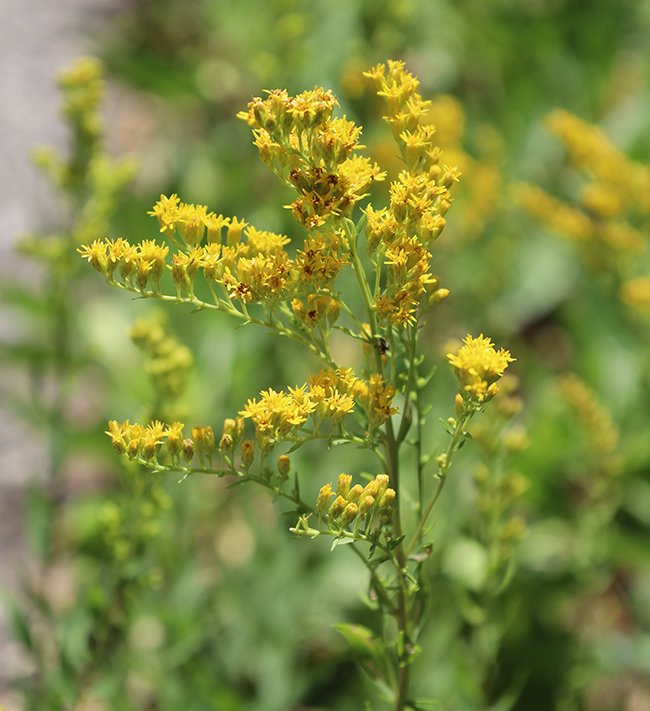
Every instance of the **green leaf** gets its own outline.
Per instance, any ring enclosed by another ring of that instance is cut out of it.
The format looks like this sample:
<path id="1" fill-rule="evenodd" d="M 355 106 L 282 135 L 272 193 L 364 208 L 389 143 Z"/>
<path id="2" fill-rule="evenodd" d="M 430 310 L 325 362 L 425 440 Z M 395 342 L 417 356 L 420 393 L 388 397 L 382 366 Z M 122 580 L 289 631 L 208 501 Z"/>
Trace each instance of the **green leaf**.
<path id="1" fill-rule="evenodd" d="M 357 624 L 338 624 L 333 626 L 339 631 L 349 644 L 355 654 L 373 676 L 387 679 L 389 672 L 389 662 L 386 648 L 383 641 L 376 637 L 372 630 Z"/>
<path id="2" fill-rule="evenodd" d="M 333 542 L 330 550 L 332 551 L 338 546 L 347 545 L 352 543 L 355 541 L 351 538 L 342 538 L 338 537 L 340 538 L 336 538 Z"/>
<path id="3" fill-rule="evenodd" d="M 10 624 L 15 638 L 28 650 L 33 653 L 35 650 L 35 646 L 29 623 L 25 612 L 16 606 L 12 606 L 11 613 Z"/>

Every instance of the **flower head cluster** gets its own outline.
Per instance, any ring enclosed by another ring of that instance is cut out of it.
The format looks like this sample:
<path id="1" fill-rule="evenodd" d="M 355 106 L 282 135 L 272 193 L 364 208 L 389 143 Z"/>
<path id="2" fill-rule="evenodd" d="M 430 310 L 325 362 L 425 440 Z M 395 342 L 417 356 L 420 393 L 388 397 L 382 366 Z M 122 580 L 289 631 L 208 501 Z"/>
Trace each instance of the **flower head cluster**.
<path id="1" fill-rule="evenodd" d="M 403 326 L 414 323 L 424 294 L 436 288 L 437 281 L 430 271 L 430 245 L 440 234 L 445 225 L 445 215 L 451 205 L 450 187 L 460 178 L 458 169 L 441 163 L 442 151 L 432 143 L 435 129 L 427 120 L 430 102 L 423 100 L 418 91 L 419 81 L 406 70 L 403 62 L 389 61 L 387 65 L 379 64 L 365 74 L 376 83 L 378 95 L 385 100 L 388 110 L 385 118 L 392 126 L 394 136 L 407 167 L 390 185 L 390 203 L 388 207 L 376 210 L 371 206 L 366 209 L 366 234 L 370 253 L 382 251 L 386 276 L 384 289 L 375 298 L 375 306 L 380 320 Z"/>
<path id="2" fill-rule="evenodd" d="M 265 99 L 257 97 L 250 102 L 246 111 L 238 115 L 252 127 L 261 160 L 299 194 L 290 207 L 296 220 L 311 231 L 350 213 L 354 205 L 365 196 L 370 185 L 384 177 L 378 166 L 357 152 L 363 147 L 359 142 L 361 129 L 345 117 L 333 118 L 333 110 L 339 104 L 331 92 L 317 87 L 292 97 L 284 90 L 269 91 Z"/>
<path id="3" fill-rule="evenodd" d="M 571 194 L 568 201 L 551 196 L 542 189 L 526 185 L 518 188 L 516 196 L 525 209 L 539 221 L 564 237 L 581 242 L 583 252 L 591 267 L 599 269 L 618 269 L 625 257 L 638 255 L 646 248 L 647 242 L 644 232 L 650 217 L 650 168 L 630 160 L 607 137 L 599 127 L 590 124 L 563 110 L 556 110 L 547 117 L 547 124 L 551 132 L 559 138 L 565 149 L 569 164 L 575 169 L 570 186 Z"/>
<path id="4" fill-rule="evenodd" d="M 380 376 L 371 375 L 369 382 L 357 378 L 350 369 L 325 369 L 310 377 L 305 385 L 278 392 L 272 389 L 261 391 L 259 399 L 250 399 L 239 413 L 241 417 L 251 419 L 255 427 L 257 441 L 262 450 L 268 450 L 279 441 L 293 438 L 311 417 L 315 430 L 324 422 L 337 423 L 354 410 L 357 401 L 365 408 L 372 424 L 377 426 L 396 410 L 392 405 L 395 389 L 384 384 Z"/>
<path id="5" fill-rule="evenodd" d="M 159 400 L 165 408 L 179 398 L 186 388 L 188 374 L 193 365 L 194 360 L 191 351 L 185 346 L 166 334 L 163 319 L 157 316 L 149 319 L 140 319 L 135 322 L 130 333 L 131 340 L 147 355 L 146 372 L 151 377 L 154 390 Z"/>
<path id="6" fill-rule="evenodd" d="M 462 187 L 456 199 L 462 200 L 462 209 L 455 211 L 454 218 L 457 228 L 454 232 L 455 241 L 464 242 L 478 237 L 495 214 L 502 201 L 504 190 L 503 179 L 500 166 L 503 156 L 503 143 L 501 137 L 489 126 L 479 126 L 476 133 L 478 139 L 472 147 L 472 153 L 466 148 L 465 129 L 466 119 L 462 104 L 452 95 L 438 95 L 432 101 L 428 115 L 436 128 L 435 138 L 437 144 L 443 152 L 447 163 L 457 167 L 462 177 Z"/>
<path id="7" fill-rule="evenodd" d="M 116 451 L 133 459 L 142 459 L 148 462 L 156 463 L 161 454 L 168 455 L 175 464 L 181 460 L 189 465 L 196 455 L 203 464 L 209 460 L 215 449 L 214 433 L 210 426 L 192 428 L 190 437 L 184 437 L 184 425 L 181 421 L 167 425 L 162 422 L 155 420 L 145 426 L 127 421 L 120 423 L 112 419 L 108 424 L 108 434 Z"/>
<path id="8" fill-rule="evenodd" d="M 619 452 L 620 434 L 610 412 L 602 405 L 593 389 L 576 375 L 571 373 L 565 373 L 555 380 L 560 393 L 573 410 L 584 431 L 587 447 L 590 453 L 593 465 L 608 474 L 617 474 L 621 472 L 622 464 Z"/>
<path id="9" fill-rule="evenodd" d="M 461 393 L 464 399 L 481 403 L 494 396 L 497 391 L 496 383 L 503 375 L 510 362 L 514 362 L 510 352 L 502 348 L 496 350 L 490 338 L 484 337 L 482 334 L 475 338 L 469 334 L 463 341 L 464 345 L 460 348 L 456 354 L 450 353 L 447 357 L 449 362 L 454 368 L 461 387 Z"/>
<path id="10" fill-rule="evenodd" d="M 389 475 L 380 473 L 364 486 L 360 484 L 352 485 L 352 475 L 341 473 L 338 478 L 336 491 L 329 482 L 320 489 L 316 504 L 316 511 L 319 517 L 324 518 L 330 528 L 335 529 L 345 528 L 353 524 L 357 526 L 365 521 L 365 530 L 369 531 L 376 522 L 380 524 L 390 520 L 393 502 L 396 496 L 395 490 L 389 487 Z"/>

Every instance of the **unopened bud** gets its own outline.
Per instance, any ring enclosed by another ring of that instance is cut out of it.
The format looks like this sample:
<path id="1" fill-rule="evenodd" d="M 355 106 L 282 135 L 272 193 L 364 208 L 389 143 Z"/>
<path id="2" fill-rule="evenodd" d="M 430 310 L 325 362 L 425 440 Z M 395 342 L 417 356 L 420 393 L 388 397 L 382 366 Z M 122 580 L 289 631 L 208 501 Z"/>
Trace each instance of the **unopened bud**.
<path id="1" fill-rule="evenodd" d="M 237 417 L 235 420 L 235 427 L 234 431 L 233 436 L 235 443 L 239 442 L 242 438 L 244 433 L 245 421 L 243 417 Z"/>
<path id="2" fill-rule="evenodd" d="M 234 444 L 233 440 L 231 435 L 227 433 L 224 433 L 221 438 L 219 445 L 219 449 L 222 454 L 228 453 L 232 451 Z"/>
<path id="3" fill-rule="evenodd" d="M 345 526 L 352 522 L 357 516 L 359 511 L 359 507 L 354 503 L 348 503 L 343 512 L 341 516 L 341 525 Z"/>
<path id="4" fill-rule="evenodd" d="M 247 439 L 242 442 L 241 447 L 241 463 L 244 468 L 248 468 L 252 463 L 254 456 L 254 444 L 253 440 Z"/>
<path id="5" fill-rule="evenodd" d="M 352 479 L 352 475 L 342 473 L 338 477 L 337 490 L 337 494 L 345 498 L 348 496 Z"/>
<path id="6" fill-rule="evenodd" d="M 321 487 L 318 497 L 316 505 L 316 509 L 318 514 L 322 516 L 326 511 L 330 501 L 332 494 L 332 487 L 329 483 Z"/>
<path id="7" fill-rule="evenodd" d="M 375 480 L 373 480 L 368 483 L 364 489 L 364 495 L 371 496 L 375 498 L 379 495 L 379 483 Z"/>
<path id="8" fill-rule="evenodd" d="M 341 515 L 348 504 L 344 498 L 339 495 L 334 501 L 331 506 L 329 512 L 330 518 L 336 518 Z"/>
<path id="9" fill-rule="evenodd" d="M 462 395 L 458 392 L 455 397 L 455 412 L 458 418 L 461 414 L 463 409 L 464 401 Z"/>
<path id="10" fill-rule="evenodd" d="M 288 455 L 284 454 L 279 456 L 277 462 L 277 469 L 279 474 L 283 479 L 287 479 L 290 469 L 291 461 Z"/>
<path id="11" fill-rule="evenodd" d="M 350 490 L 346 499 L 350 502 L 357 502 L 363 493 L 364 489 L 362 485 L 356 483 Z"/>
<path id="12" fill-rule="evenodd" d="M 363 515 L 373 507 L 375 502 L 375 498 L 368 495 L 364 495 L 361 499 L 359 503 L 359 512 Z"/>
<path id="13" fill-rule="evenodd" d="M 390 482 L 390 478 L 388 474 L 380 474 L 375 477 L 375 481 L 377 482 L 378 486 L 378 490 L 377 495 L 380 496 L 385 492 Z"/>
<path id="14" fill-rule="evenodd" d="M 195 445 L 193 440 L 188 438 L 188 439 L 183 440 L 182 447 L 182 455 L 184 459 L 187 463 L 190 463 L 194 456 L 195 450 Z"/>
<path id="15" fill-rule="evenodd" d="M 396 497 L 396 493 L 394 489 L 388 488 L 384 493 L 380 501 L 379 506 L 380 510 L 385 511 L 390 509 Z"/>

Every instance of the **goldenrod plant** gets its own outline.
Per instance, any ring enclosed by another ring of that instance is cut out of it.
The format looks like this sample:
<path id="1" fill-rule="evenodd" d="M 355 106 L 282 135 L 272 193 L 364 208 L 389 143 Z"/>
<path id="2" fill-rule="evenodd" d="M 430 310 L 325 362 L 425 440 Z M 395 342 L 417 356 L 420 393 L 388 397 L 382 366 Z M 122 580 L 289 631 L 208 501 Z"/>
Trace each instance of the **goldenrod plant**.
<path id="1" fill-rule="evenodd" d="M 429 529 L 457 453 L 468 439 L 467 426 L 498 392 L 500 379 L 514 358 L 484 335 L 467 335 L 461 347 L 447 356 L 459 384 L 455 402 L 440 406 L 449 442 L 438 452 L 422 439 L 429 366 L 419 344 L 424 324 L 449 294 L 431 268 L 433 244 L 443 230 L 458 173 L 435 144 L 435 127 L 425 120 L 430 104 L 418 92 L 419 82 L 400 61 L 389 61 L 366 72 L 383 104 L 404 167 L 382 196 L 375 189 L 386 177 L 380 166 L 362 153 L 361 128 L 344 116 L 334 116 L 338 101 L 331 92 L 318 87 L 294 96 L 277 89 L 252 100 L 240 116 L 251 128 L 261 159 L 295 195 L 288 207 L 298 224 L 300 236 L 292 249 L 290 237 L 252 226 L 245 219 L 214 214 L 206 206 L 184 202 L 176 195 L 162 196 L 150 213 L 158 221 L 161 237 L 133 243 L 123 238 L 97 238 L 77 250 L 111 285 L 139 296 L 228 314 L 242 324 L 261 326 L 294 342 L 321 365 L 305 382 L 283 390 L 265 389 L 219 427 L 175 421 L 109 422 L 108 433 L 116 452 L 156 472 L 209 473 L 240 483 L 254 482 L 293 505 L 296 518 L 292 533 L 307 540 L 328 537 L 335 546 L 347 545 L 369 573 L 369 601 L 382 623 L 375 631 L 356 625 L 339 626 L 395 710 L 423 708 L 410 686 L 410 668 L 420 651 L 419 638 L 423 620 L 424 563 L 430 551 Z M 294 470 L 291 454 L 301 447 L 319 443 L 330 448 L 353 445 L 368 452 L 367 472 L 342 473 L 323 484 L 314 502 L 303 497 L 305 474 Z M 334 334 L 343 334 L 363 352 L 363 364 L 357 373 L 340 360 L 332 347 Z"/>
<path id="2" fill-rule="evenodd" d="M 612 274 L 620 289 L 623 300 L 631 305 L 641 306 L 647 302 L 647 275 L 635 275 L 642 257 L 647 250 L 647 231 L 650 215 L 650 167 L 629 158 L 614 144 L 600 127 L 589 123 L 566 111 L 558 109 L 547 116 L 546 123 L 551 133 L 559 139 L 564 149 L 569 169 L 565 173 L 571 177 L 567 199 L 553 195 L 536 186 L 527 184 L 518 187 L 516 193 L 519 201 L 526 210 L 543 224 L 578 247 L 587 265 L 593 270 Z"/>
<path id="3" fill-rule="evenodd" d="M 121 194 L 133 173 L 132 161 L 111 159 L 105 147 L 100 111 L 104 88 L 102 64 L 93 58 L 80 59 L 58 76 L 63 99 L 62 112 L 70 134 L 68 151 L 63 157 L 44 147 L 35 152 L 35 161 L 45 172 L 60 201 L 62 215 L 49 234 L 31 235 L 21 240 L 18 248 L 36 261 L 43 287 L 38 291 L 31 283 L 8 283 L 3 291 L 4 302 L 17 308 L 27 329 L 20 341 L 0 345 L 2 358 L 19 363 L 30 374 L 27 398 L 19 390 L 10 392 L 2 404 L 19 412 L 27 424 L 35 428 L 33 436 L 44 442 L 45 471 L 35 474 L 26 491 L 26 531 L 34 560 L 24 574 L 20 599 L 13 605 L 12 620 L 16 638 L 22 645 L 28 661 L 28 674 L 17 682 L 24 690 L 26 708 L 61 708 L 82 697 L 88 677 L 95 674 L 114 639 L 115 621 L 122 613 L 125 603 L 116 586 L 98 584 L 99 575 L 90 576 L 89 588 L 79 593 L 78 605 L 67 605 L 53 580 L 64 571 L 71 588 L 79 584 L 68 562 L 80 552 L 68 541 L 67 521 L 77 494 L 68 477 L 72 460 L 92 441 L 92 425 L 75 415 L 82 381 L 93 361 L 82 345 L 79 312 L 85 274 L 74 257 L 74 249 L 98 231 L 108 230 Z M 108 525 L 104 537 L 108 546 L 123 547 Z M 104 560 L 93 573 L 106 567 Z M 110 589 L 115 595 L 104 595 Z"/>

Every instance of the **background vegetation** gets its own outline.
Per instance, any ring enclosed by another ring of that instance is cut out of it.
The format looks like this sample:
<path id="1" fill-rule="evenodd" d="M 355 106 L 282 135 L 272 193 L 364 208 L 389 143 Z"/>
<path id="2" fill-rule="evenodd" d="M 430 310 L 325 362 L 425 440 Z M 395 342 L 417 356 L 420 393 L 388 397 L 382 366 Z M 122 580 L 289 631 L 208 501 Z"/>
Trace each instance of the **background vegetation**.
<path id="1" fill-rule="evenodd" d="M 3 304 L 25 316 L 22 339 L 2 345 L 5 367 L 28 370 L 33 389 L 7 407 L 36 426 L 49 443 L 50 477 L 32 488 L 25 518 L 37 565 L 25 577 L 24 594 L 12 604 L 16 632 L 33 670 L 20 681 L 27 708 L 179 709 L 359 709 L 370 691 L 349 647 L 331 626 L 342 620 L 368 622 L 359 594 L 366 583 L 352 556 L 291 539 L 288 521 L 266 496 L 211 480 L 182 482 L 121 469 L 103 432 L 106 421 L 180 410 L 216 427 L 260 389 L 298 382 L 308 367 L 287 344 L 214 316 L 173 308 L 161 315 L 149 303 L 133 303 L 78 267 L 73 245 L 96 236 L 154 237 L 158 227 L 146 213 L 161 192 L 245 218 L 268 229 L 298 234 L 288 212 L 277 209 L 287 197 L 258 159 L 248 131 L 233 115 L 264 88 L 284 87 L 293 92 L 318 84 L 334 89 L 347 113 L 372 128 L 364 136 L 370 151 L 390 162 L 392 154 L 360 71 L 387 57 L 402 57 L 423 81 L 423 96 L 433 96 L 439 142 L 464 173 L 447 229 L 437 246 L 436 268 L 451 295 L 427 333 L 432 357 L 439 357 L 450 339 L 482 330 L 515 353 L 518 383 L 504 400 L 500 415 L 480 424 L 459 459 L 434 531 L 429 635 L 414 673 L 421 693 L 435 695 L 443 709 L 641 709 L 650 706 L 650 580 L 649 311 L 621 298 L 621 283 L 649 272 L 647 200 L 641 192 L 613 217 L 641 234 L 643 243 L 581 241 L 522 197 L 522 183 L 533 184 L 602 225 L 607 219 L 583 201 L 583 185 L 603 184 L 611 193 L 625 181 L 618 173 L 607 183 L 589 161 L 575 162 L 544 119 L 558 107 L 600 126 L 628 158 L 621 171 L 648 180 L 650 104 L 649 62 L 645 42 L 650 26 L 650 4 L 642 1 L 505 0 L 309 1 L 135 0 L 95 38 L 111 87 L 111 111 L 105 121 L 113 153 L 134 153 L 138 167 L 130 189 L 124 190 L 127 168 L 108 164 L 99 127 L 73 126 L 67 181 L 41 156 L 65 205 L 59 225 L 22 246 L 39 260 L 48 286 L 42 291 L 7 284 Z M 300 454 L 299 469 L 313 472 L 313 488 L 353 465 L 314 450 Z M 431 433 L 444 439 L 434 404 L 451 399 L 452 375 L 440 370 L 431 382 Z M 515 515 L 527 528 L 522 542 L 504 549 L 502 529 Z M 128 339 L 134 319 L 145 317 L 147 338 Z M 515 414 L 498 451 L 491 450 L 494 432 Z"/>

